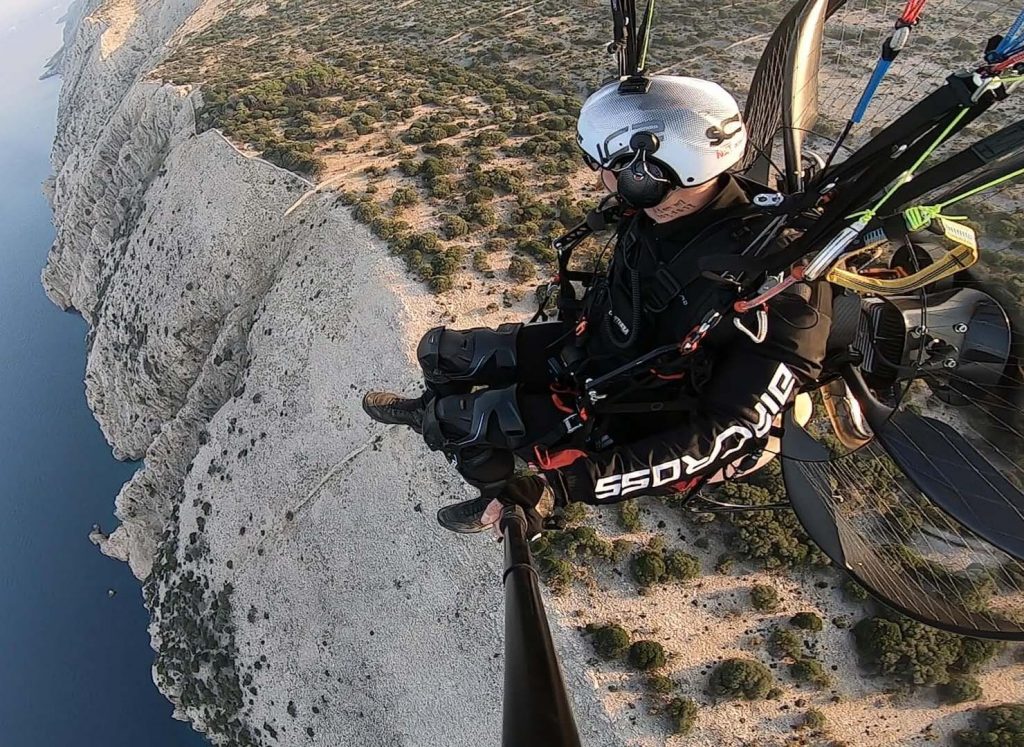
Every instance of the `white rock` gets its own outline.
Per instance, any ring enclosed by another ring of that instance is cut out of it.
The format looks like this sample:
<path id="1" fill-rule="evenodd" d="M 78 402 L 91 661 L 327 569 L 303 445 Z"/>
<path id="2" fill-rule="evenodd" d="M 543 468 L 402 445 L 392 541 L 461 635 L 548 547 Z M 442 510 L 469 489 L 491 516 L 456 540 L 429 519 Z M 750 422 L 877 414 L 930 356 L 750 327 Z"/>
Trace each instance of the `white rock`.
<path id="1" fill-rule="evenodd" d="M 98 47 L 104 28 L 90 19 L 100 0 L 84 0 L 69 17 L 67 41 L 57 63 L 64 78 L 50 183 L 58 234 L 42 278 L 54 303 L 79 310 L 90 324 L 86 385 L 88 402 L 115 454 L 145 461 L 117 497 L 118 528 L 107 537 L 92 536 L 104 553 L 127 561 L 145 587 L 153 618 L 150 631 L 158 656 L 153 678 L 175 703 L 175 717 L 189 719 L 218 743 L 230 743 L 228 720 L 281 734 L 281 744 L 354 745 L 459 745 L 496 743 L 500 729 L 502 623 L 499 546 L 483 538 L 454 537 L 437 528 L 432 511 L 466 491 L 448 465 L 413 434 L 369 424 L 358 403 L 369 386 L 410 387 L 416 378 L 410 346 L 444 312 L 327 193 L 315 195 L 285 218 L 285 211 L 310 185 L 268 163 L 245 158 L 216 132 L 195 133 L 199 93 L 144 80 L 197 0 L 160 0 L 137 4 L 138 18 L 123 42 L 104 57 Z M 555 631 L 587 743 L 621 745 L 587 675 L 580 637 Z"/>

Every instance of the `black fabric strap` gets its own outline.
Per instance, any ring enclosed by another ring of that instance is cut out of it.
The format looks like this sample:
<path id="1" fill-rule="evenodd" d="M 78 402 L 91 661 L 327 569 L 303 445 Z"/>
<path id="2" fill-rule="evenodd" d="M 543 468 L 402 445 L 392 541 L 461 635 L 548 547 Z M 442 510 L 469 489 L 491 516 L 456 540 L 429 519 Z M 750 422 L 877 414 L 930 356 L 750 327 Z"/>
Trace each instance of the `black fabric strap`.
<path id="1" fill-rule="evenodd" d="M 993 169 L 1006 169 L 1006 173 L 1020 168 L 1024 155 L 1018 153 L 1016 157 L 1008 158 L 1024 147 L 1024 121 L 1018 121 L 980 140 L 968 148 L 915 176 L 913 180 L 899 189 L 890 200 L 890 207 L 898 209 L 928 193 L 949 184 L 955 180 L 983 168 L 992 166 L 969 183 L 956 192 L 968 191 L 974 182 L 982 184 L 999 176 Z"/>
<path id="2" fill-rule="evenodd" d="M 646 402 L 622 402 L 608 403 L 600 402 L 590 408 L 598 415 L 623 414 L 637 414 L 661 412 L 668 412 L 691 411 L 697 408 L 700 404 L 697 398 L 686 396 L 678 396 L 670 400 Z"/>

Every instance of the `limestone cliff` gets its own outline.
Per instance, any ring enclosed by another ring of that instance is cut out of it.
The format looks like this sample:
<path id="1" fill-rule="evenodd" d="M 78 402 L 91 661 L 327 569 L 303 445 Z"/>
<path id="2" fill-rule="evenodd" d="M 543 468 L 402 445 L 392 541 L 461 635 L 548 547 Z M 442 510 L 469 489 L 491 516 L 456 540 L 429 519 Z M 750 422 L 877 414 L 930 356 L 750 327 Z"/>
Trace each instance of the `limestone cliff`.
<path id="1" fill-rule="evenodd" d="M 157 658 L 154 677 L 185 717 L 223 744 L 412 745 L 493 744 L 499 731 L 501 652 L 499 553 L 491 543 L 442 536 L 431 515 L 440 503 L 464 493 L 443 462 L 408 434 L 369 425 L 359 411 L 359 395 L 371 384 L 406 387 L 414 380 L 409 341 L 423 329 L 452 315 L 410 281 L 329 192 L 315 193 L 287 212 L 312 185 L 289 173 L 240 153 L 215 130 L 197 135 L 195 115 L 202 92 L 164 85 L 147 77 L 195 11 L 217 4 L 200 0 L 79 0 L 67 17 L 66 46 L 52 63 L 63 78 L 50 193 L 58 231 L 42 280 L 54 303 L 79 311 L 88 321 L 87 399 L 116 456 L 144 461 L 116 499 L 121 526 L 102 542 L 104 552 L 126 560 L 143 583 Z M 620 744 L 583 669 L 579 639 L 560 632 L 581 723 L 595 744 Z M 462 310 L 475 322 L 490 323 L 482 300 Z"/>

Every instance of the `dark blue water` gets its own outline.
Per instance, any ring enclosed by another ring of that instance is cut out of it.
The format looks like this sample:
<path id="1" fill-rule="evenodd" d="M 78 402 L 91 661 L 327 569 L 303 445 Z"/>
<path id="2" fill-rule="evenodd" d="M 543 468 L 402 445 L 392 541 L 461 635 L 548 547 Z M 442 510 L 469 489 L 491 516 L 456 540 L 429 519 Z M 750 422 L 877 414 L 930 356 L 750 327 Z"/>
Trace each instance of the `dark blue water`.
<path id="1" fill-rule="evenodd" d="M 135 467 L 114 461 L 85 403 L 83 386 L 85 325 L 78 317 L 62 313 L 47 301 L 38 279 L 52 236 L 51 216 L 39 186 L 49 172 L 48 151 L 53 132 L 58 81 L 36 81 L 47 57 L 60 46 L 60 29 L 54 24 L 63 10 L 44 0 L 0 0 L 0 746 L 11 747 L 191 747 L 206 744 L 195 732 L 170 718 L 172 708 L 152 684 L 145 611 L 138 586 L 125 565 L 102 557 L 86 538 L 92 524 L 99 521 L 108 531 L 113 525 L 113 498 Z"/>

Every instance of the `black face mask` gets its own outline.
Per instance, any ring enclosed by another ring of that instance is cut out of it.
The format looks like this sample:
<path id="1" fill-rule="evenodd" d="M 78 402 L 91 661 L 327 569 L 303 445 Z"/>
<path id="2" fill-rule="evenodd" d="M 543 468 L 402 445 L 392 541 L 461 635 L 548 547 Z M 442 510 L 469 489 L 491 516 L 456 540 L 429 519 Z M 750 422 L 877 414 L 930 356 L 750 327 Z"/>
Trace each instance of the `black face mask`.
<path id="1" fill-rule="evenodd" d="M 645 160 L 642 151 L 631 165 L 619 172 L 616 179 L 617 193 L 624 203 L 636 209 L 645 209 L 655 207 L 665 199 L 672 187 L 669 180 L 658 166 Z"/>
<path id="2" fill-rule="evenodd" d="M 647 157 L 659 150 L 660 141 L 656 134 L 648 132 L 637 132 L 630 139 L 630 149 L 634 155 L 625 167 L 616 171 L 617 179 L 617 193 L 624 203 L 636 209 L 645 209 L 654 207 L 664 200 L 672 187 L 672 182 L 665 170 Z"/>

